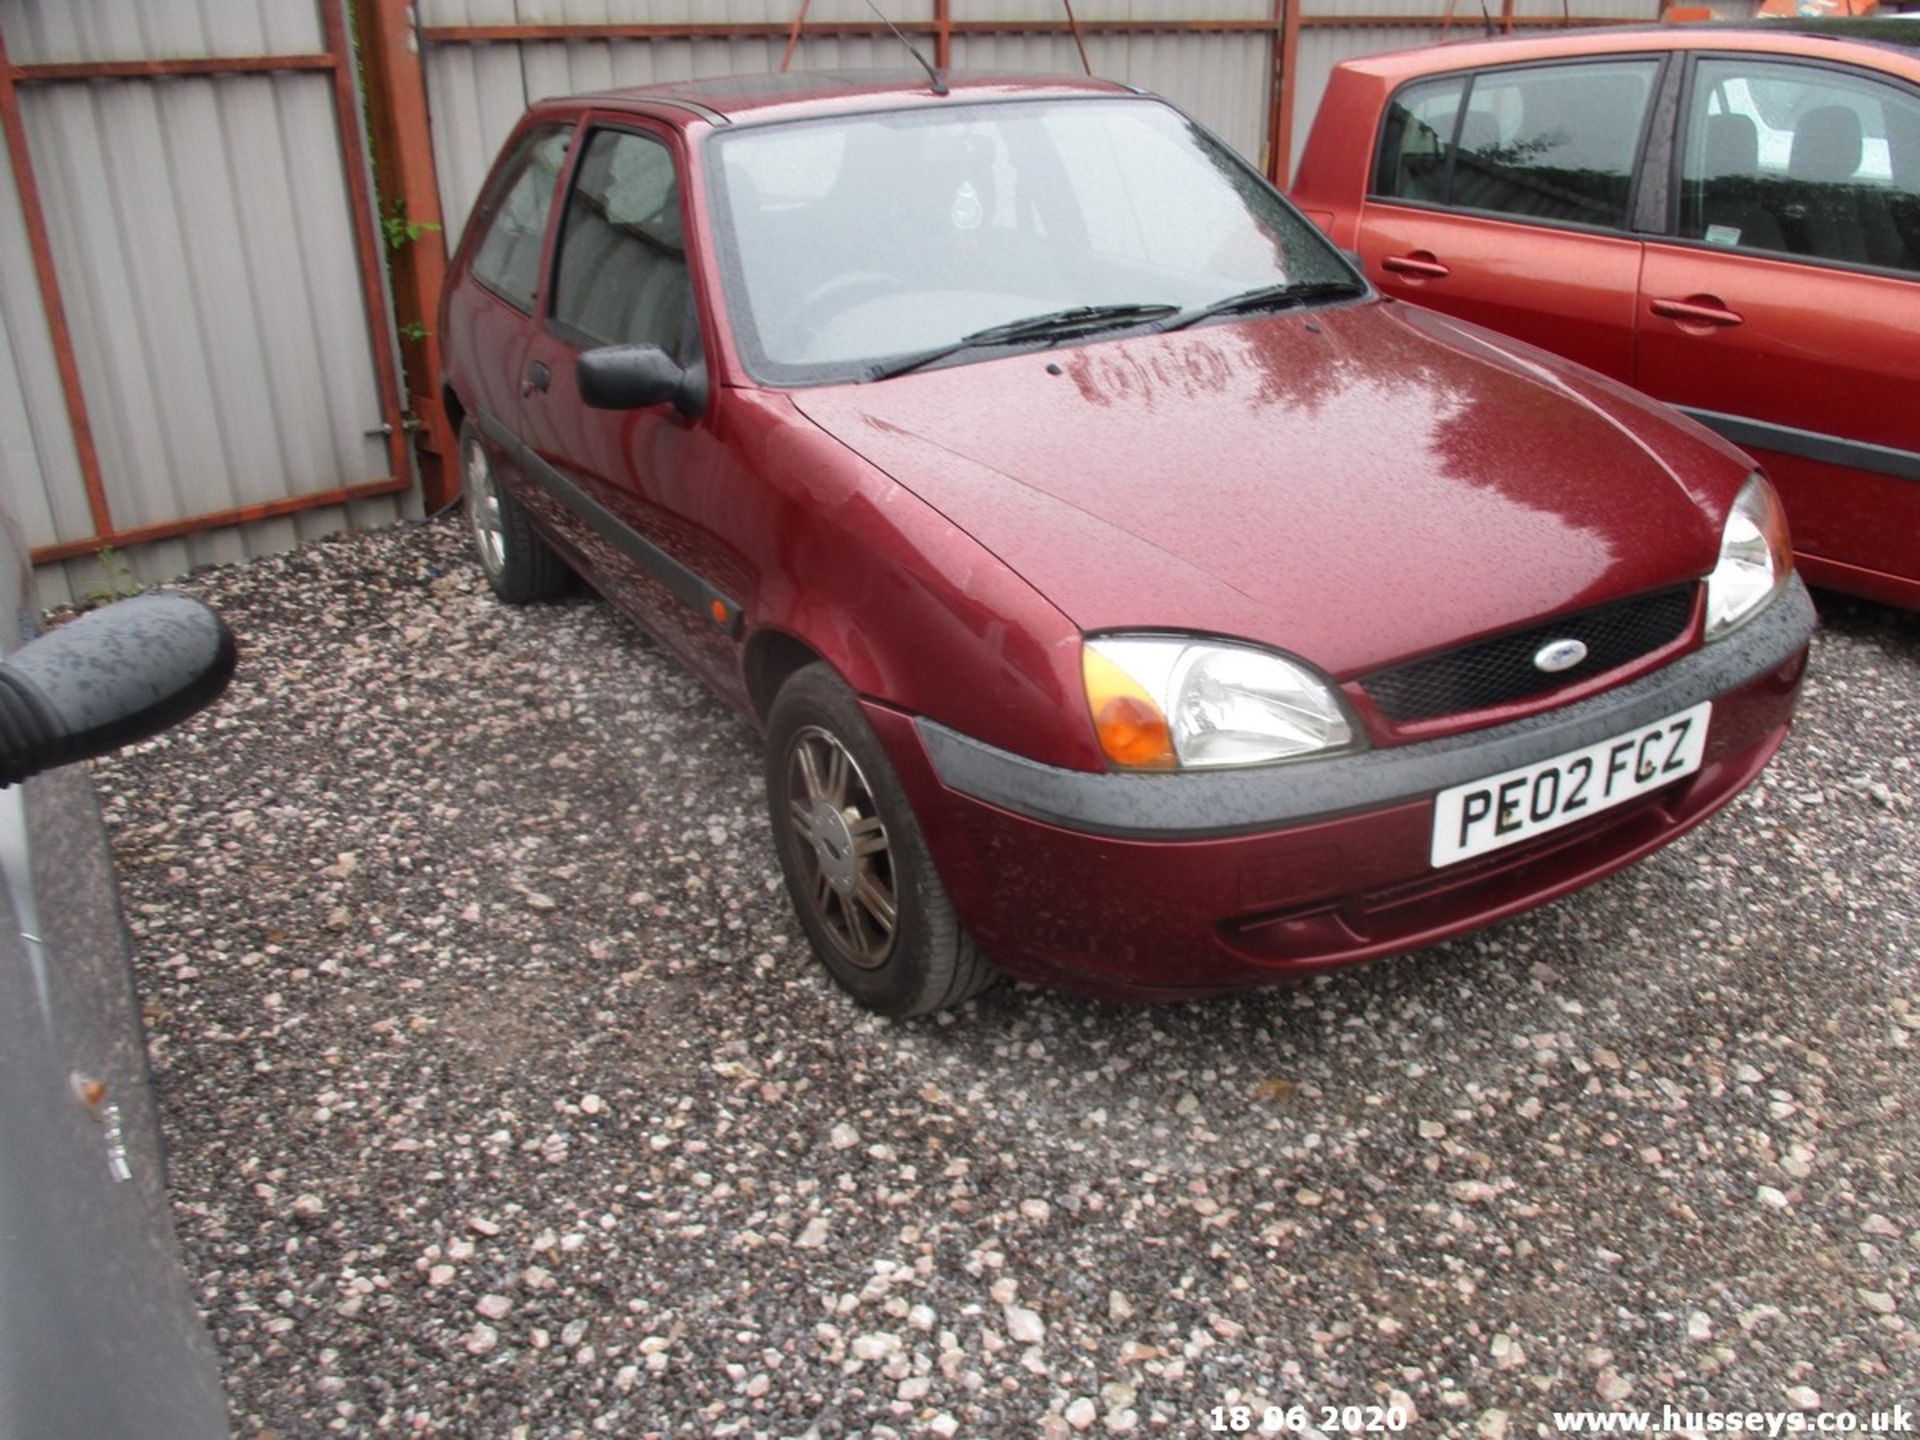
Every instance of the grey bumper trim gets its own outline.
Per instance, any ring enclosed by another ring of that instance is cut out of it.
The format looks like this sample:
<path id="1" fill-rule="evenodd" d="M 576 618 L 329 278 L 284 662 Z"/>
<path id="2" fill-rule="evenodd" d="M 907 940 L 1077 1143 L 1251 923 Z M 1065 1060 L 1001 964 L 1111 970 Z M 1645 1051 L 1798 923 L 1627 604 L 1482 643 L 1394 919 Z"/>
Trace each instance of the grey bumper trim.
<path id="1" fill-rule="evenodd" d="M 928 719 L 916 722 L 936 772 L 947 787 L 1023 816 L 1075 830 L 1124 838 L 1197 839 L 1269 830 L 1324 817 L 1423 798 L 1449 786 L 1531 763 L 1626 732 L 1707 699 L 1725 694 L 1785 663 L 1807 643 L 1815 624 L 1814 604 L 1797 574 L 1784 595 L 1740 630 L 1625 686 L 1509 724 L 1436 740 L 1313 761 L 1226 771 L 1141 775 L 1088 772 L 1051 767 L 981 743 Z"/>

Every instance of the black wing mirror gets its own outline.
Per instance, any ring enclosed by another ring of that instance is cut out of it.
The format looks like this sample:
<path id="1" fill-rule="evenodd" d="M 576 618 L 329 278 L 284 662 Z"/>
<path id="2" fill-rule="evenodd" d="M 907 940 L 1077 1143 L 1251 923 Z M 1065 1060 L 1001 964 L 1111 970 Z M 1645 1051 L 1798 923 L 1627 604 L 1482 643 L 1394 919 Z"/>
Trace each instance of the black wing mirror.
<path id="1" fill-rule="evenodd" d="M 581 399 L 587 406 L 603 409 L 635 409 L 670 402 L 681 415 L 697 416 L 706 406 L 706 374 L 703 362 L 684 369 L 658 347 L 648 345 L 622 345 L 598 348 L 581 354 L 576 363 L 576 382 Z"/>
<path id="2" fill-rule="evenodd" d="M 98 756 L 158 733 L 208 705 L 224 691 L 235 667 L 237 649 L 231 630 L 212 608 L 188 596 L 157 592 L 124 600 L 89 613 L 18 648 L 0 667 L 0 786 L 18 783 L 43 770 Z"/>

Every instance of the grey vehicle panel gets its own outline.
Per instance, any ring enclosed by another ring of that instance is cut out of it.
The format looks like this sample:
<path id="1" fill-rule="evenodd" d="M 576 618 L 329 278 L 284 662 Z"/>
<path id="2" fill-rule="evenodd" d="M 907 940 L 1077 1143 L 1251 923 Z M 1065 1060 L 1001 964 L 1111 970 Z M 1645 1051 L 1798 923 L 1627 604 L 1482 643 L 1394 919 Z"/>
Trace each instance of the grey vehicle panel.
<path id="1" fill-rule="evenodd" d="M 195 1440 L 229 1434 L 213 1351 L 181 1269 L 165 1186 L 161 1140 L 107 842 L 90 782 L 78 767 L 50 771 L 0 791 L 0 1133 L 0 1436 L 53 1440 Z M 11 527 L 0 518 L 0 650 L 9 655 L 35 631 L 30 578 Z M 91 1105 L 88 1081 L 102 1087 Z"/>

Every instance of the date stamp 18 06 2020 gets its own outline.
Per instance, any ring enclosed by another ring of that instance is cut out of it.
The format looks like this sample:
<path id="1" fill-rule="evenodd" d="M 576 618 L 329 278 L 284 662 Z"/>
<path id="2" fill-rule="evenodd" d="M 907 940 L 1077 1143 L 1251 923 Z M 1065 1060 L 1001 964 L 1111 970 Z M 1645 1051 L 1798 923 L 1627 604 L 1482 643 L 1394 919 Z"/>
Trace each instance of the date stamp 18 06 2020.
<path id="1" fill-rule="evenodd" d="M 1203 1415 L 1206 1430 L 1215 1433 L 1274 1435 L 1302 1435 L 1314 1432 L 1345 1435 L 1390 1434 L 1407 1431 L 1411 1417 L 1401 1405 L 1391 1403 L 1386 1405 L 1303 1405 L 1254 1407 L 1245 1405 L 1220 1405 L 1209 1408 Z"/>

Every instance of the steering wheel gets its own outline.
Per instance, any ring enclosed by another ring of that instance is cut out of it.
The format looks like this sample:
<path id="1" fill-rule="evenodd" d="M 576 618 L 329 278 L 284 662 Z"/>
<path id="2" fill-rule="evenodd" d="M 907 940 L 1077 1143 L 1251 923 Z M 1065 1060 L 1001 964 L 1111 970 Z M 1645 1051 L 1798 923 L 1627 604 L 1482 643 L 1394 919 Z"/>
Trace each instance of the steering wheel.
<path id="1" fill-rule="evenodd" d="M 872 271 L 852 271 L 835 275 L 812 288 L 796 303 L 783 328 L 791 339 L 805 338 L 824 321 L 846 309 L 857 299 L 870 298 L 898 289 L 898 277 L 888 272 Z"/>

